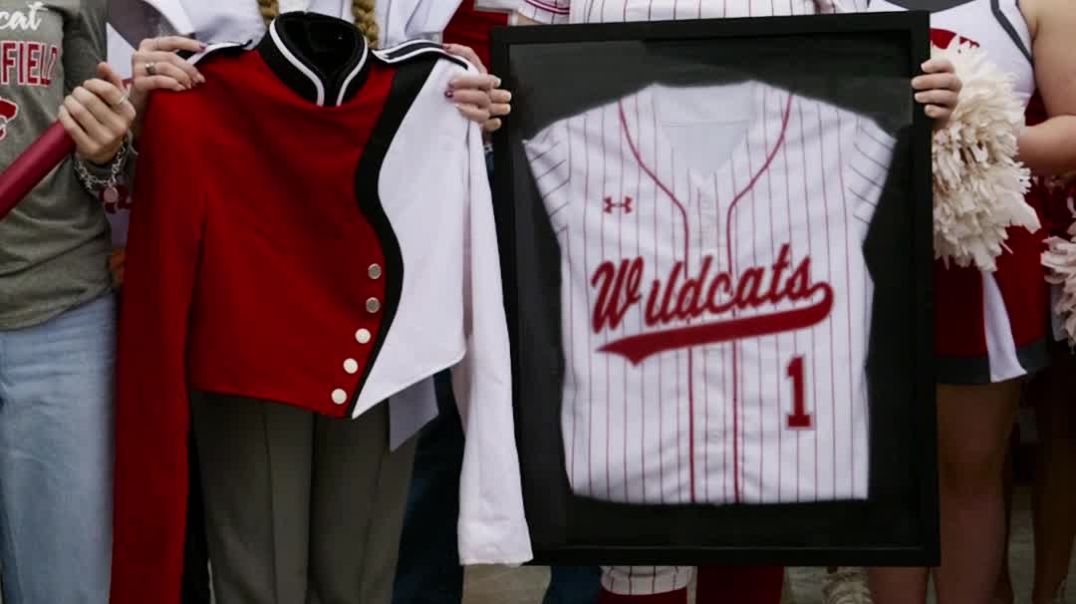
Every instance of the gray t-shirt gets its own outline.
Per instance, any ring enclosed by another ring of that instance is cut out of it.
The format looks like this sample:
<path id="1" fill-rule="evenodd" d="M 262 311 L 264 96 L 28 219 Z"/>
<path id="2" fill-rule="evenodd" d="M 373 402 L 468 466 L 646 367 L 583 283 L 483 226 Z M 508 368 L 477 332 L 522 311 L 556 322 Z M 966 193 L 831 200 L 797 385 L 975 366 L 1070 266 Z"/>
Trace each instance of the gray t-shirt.
<path id="1" fill-rule="evenodd" d="M 107 262 L 110 247 L 107 222 L 101 205 L 82 188 L 74 173 L 73 158 L 69 158 L 43 180 L 9 215 L 0 221 L 0 329 L 20 328 L 43 322 L 68 309 L 99 296 L 111 286 Z M 57 118 L 57 112 L 67 94 L 82 82 L 95 76 L 97 63 L 104 59 L 107 0 L 0 0 L 0 170 L 4 169 Z"/>

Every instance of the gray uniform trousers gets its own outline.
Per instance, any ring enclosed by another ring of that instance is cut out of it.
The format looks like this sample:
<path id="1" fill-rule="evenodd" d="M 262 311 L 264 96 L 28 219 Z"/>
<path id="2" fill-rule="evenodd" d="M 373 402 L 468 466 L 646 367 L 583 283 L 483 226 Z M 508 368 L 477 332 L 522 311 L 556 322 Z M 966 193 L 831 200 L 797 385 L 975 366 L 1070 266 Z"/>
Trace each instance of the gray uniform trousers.
<path id="1" fill-rule="evenodd" d="M 415 437 L 394 452 L 389 451 L 387 405 L 381 403 L 355 420 L 334 419 L 282 404 L 219 394 L 193 393 L 192 419 L 204 490 L 208 547 L 217 604 L 389 604 L 416 442 Z"/>

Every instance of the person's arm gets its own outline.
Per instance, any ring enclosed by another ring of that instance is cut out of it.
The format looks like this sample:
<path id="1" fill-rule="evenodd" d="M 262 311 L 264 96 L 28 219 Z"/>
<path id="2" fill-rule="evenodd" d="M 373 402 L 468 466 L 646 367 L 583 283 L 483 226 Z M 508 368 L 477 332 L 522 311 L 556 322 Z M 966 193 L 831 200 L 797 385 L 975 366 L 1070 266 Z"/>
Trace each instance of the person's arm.
<path id="1" fill-rule="evenodd" d="M 106 165 L 116 156 L 125 141 L 125 137 L 134 118 L 134 109 L 127 100 L 122 81 L 104 62 L 106 43 L 105 25 L 107 0 L 88 0 L 81 3 L 78 14 L 64 20 L 63 43 L 63 61 L 66 97 L 58 112 L 58 118 L 75 143 L 77 157 L 86 162 L 92 173 L 95 166 L 101 168 L 95 176 L 112 172 Z"/>
<path id="2" fill-rule="evenodd" d="M 71 18 L 64 18 L 63 45 L 64 93 L 70 94 L 85 81 L 94 78 L 99 64 L 104 60 L 106 53 L 106 36 L 107 0 L 87 0 L 80 3 L 79 12 Z"/>
<path id="3" fill-rule="evenodd" d="M 461 253 L 464 264 L 464 319 L 467 345 L 467 354 L 452 370 L 453 389 L 466 438 L 460 477 L 459 538 L 460 562 L 465 565 L 482 564 L 523 564 L 533 557 L 523 503 L 512 404 L 510 345 L 503 301 L 503 288 L 493 207 L 479 129 L 471 126 L 465 142 L 467 157 L 464 194 L 467 198 L 464 243 Z"/>
<path id="4" fill-rule="evenodd" d="M 1019 141 L 1021 160 L 1034 172 L 1046 175 L 1062 175 L 1076 170 L 1076 47 L 1073 43 L 1076 26 L 1076 4 L 1069 0 L 1028 0 L 1024 10 L 1030 14 L 1033 31 L 1033 53 L 1037 85 L 1050 119 L 1026 129 Z"/>

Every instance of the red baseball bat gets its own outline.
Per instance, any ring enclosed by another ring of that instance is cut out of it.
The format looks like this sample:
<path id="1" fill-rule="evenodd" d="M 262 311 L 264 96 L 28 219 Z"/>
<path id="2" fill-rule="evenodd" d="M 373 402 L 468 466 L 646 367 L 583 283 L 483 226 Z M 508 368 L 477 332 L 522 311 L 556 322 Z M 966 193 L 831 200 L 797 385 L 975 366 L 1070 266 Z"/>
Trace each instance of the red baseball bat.
<path id="1" fill-rule="evenodd" d="M 43 178 L 75 150 L 75 143 L 66 132 L 62 124 L 58 121 L 53 124 L 14 160 L 11 165 L 0 174 L 0 221 L 43 179 Z M 131 80 L 124 80 L 124 85 L 128 84 Z"/>
<path id="2" fill-rule="evenodd" d="M 44 177 L 74 151 L 75 145 L 60 122 L 56 122 L 16 158 L 9 167 L 0 174 L 0 221 L 44 178 Z"/>

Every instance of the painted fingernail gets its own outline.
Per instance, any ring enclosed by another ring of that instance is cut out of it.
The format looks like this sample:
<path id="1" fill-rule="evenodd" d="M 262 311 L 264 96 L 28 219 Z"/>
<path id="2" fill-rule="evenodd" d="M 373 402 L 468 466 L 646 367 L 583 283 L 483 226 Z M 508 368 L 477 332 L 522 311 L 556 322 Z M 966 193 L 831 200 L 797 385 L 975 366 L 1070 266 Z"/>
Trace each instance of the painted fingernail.
<path id="1" fill-rule="evenodd" d="M 446 98 L 453 98 L 454 96 L 454 91 L 450 89 L 444 92 Z"/>

